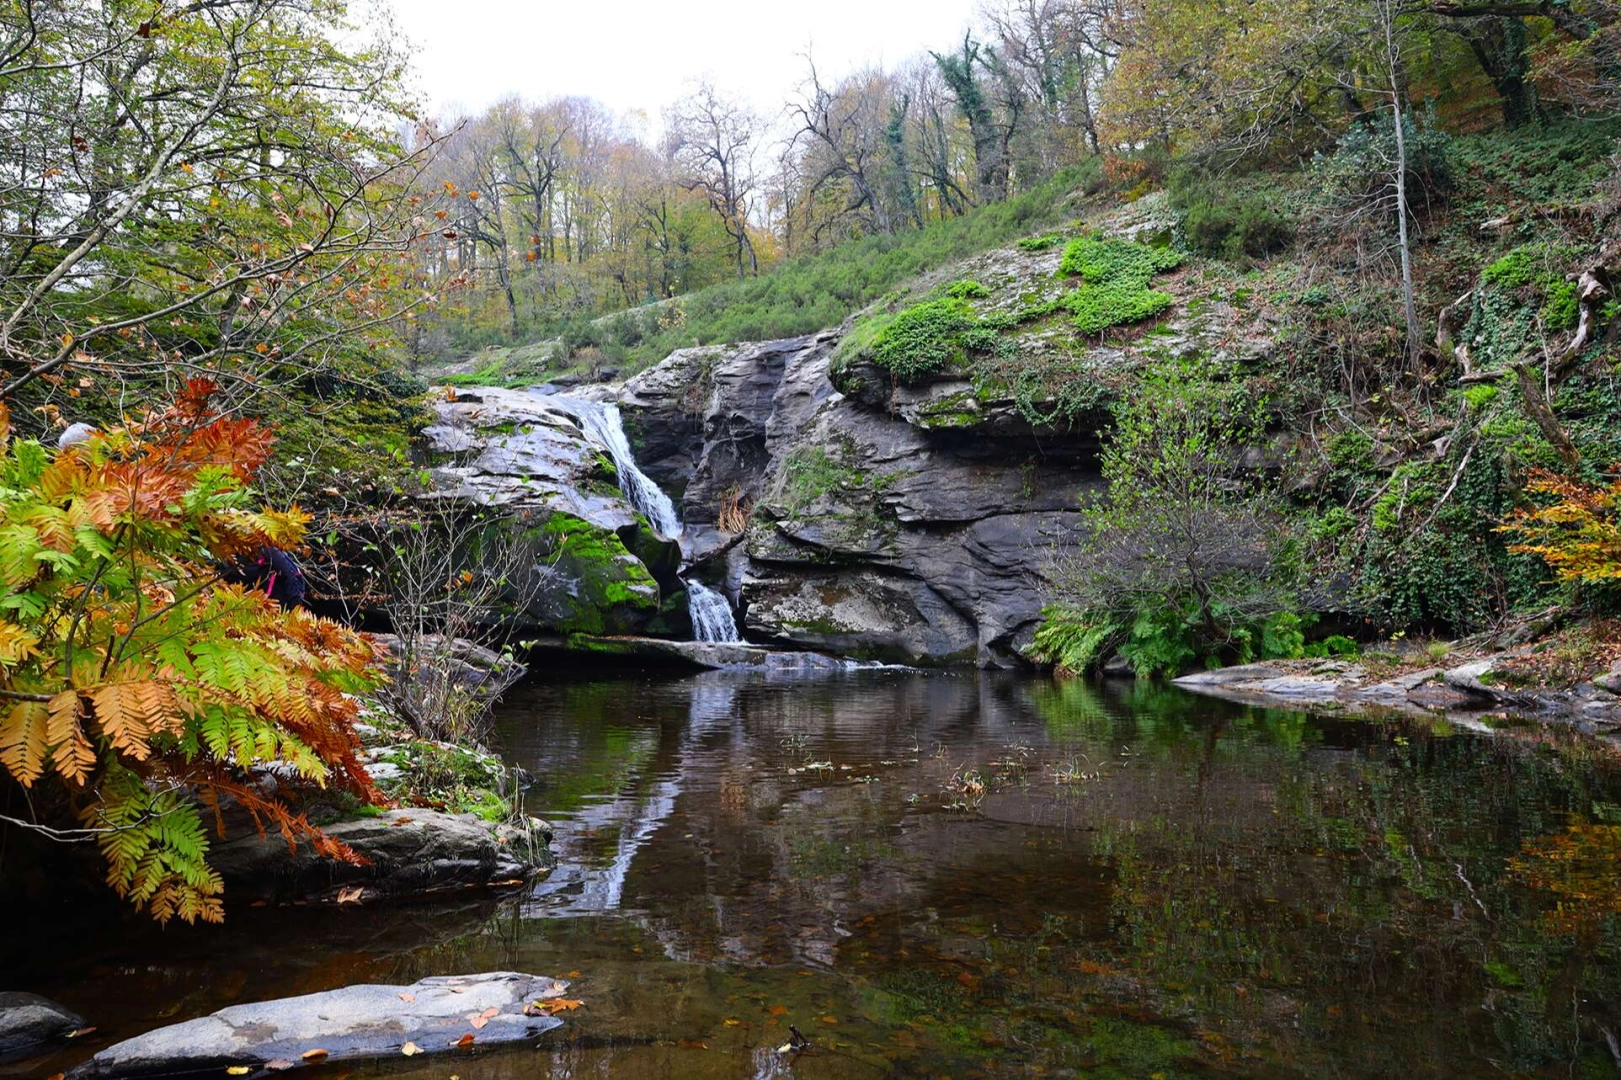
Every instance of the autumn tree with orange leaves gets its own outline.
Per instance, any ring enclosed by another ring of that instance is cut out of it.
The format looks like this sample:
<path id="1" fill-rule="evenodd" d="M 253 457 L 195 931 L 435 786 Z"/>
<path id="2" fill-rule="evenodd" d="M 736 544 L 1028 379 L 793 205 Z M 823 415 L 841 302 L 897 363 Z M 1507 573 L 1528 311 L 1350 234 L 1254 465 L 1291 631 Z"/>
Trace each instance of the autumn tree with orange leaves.
<path id="1" fill-rule="evenodd" d="M 173 406 L 59 452 L 14 435 L 0 405 L 0 764 L 25 789 L 59 784 L 78 825 L 8 818 L 8 823 L 67 840 L 95 840 L 106 859 L 108 885 L 158 919 L 220 920 L 222 879 L 209 865 L 206 821 L 228 797 L 295 845 L 302 838 L 327 856 L 357 862 L 355 852 L 324 836 L 284 799 L 301 786 L 342 788 L 367 801 L 381 801 L 356 758 L 355 703 L 345 692 L 369 689 L 373 649 L 360 635 L 302 610 L 283 610 L 265 595 L 220 581 L 219 566 L 268 545 L 298 547 L 308 518 L 298 510 L 258 509 L 247 483 L 269 455 L 273 441 L 265 427 L 214 412 L 215 384 L 192 380 Z M 287 767 L 267 794 L 255 769 L 273 761 Z"/>

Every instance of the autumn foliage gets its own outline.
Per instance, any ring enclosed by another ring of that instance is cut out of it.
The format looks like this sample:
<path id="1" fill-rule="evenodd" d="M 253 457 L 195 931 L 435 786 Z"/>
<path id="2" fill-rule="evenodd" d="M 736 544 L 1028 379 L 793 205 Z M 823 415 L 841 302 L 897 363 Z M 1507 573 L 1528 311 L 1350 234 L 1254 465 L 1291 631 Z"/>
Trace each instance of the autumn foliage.
<path id="1" fill-rule="evenodd" d="M 329 856 L 355 861 L 359 856 L 321 833 L 279 797 L 260 790 L 254 768 L 281 762 L 281 791 L 298 784 L 340 787 L 372 802 L 378 798 L 356 757 L 355 704 L 344 692 L 367 688 L 373 649 L 362 636 L 302 610 L 284 610 L 262 594 L 220 581 L 219 565 L 267 546 L 297 547 L 307 519 L 300 511 L 255 509 L 247 483 L 267 456 L 273 439 L 255 422 L 216 416 L 211 409 L 212 383 L 195 379 L 173 406 L 58 453 L 11 435 L 0 405 L 0 765 L 24 788 L 59 782 L 88 835 L 94 835 L 105 857 L 109 886 L 159 919 L 222 919 L 222 879 L 207 863 L 206 810 L 223 833 L 220 805 L 228 797 L 295 844 L 301 837 Z"/>
<path id="2" fill-rule="evenodd" d="M 1541 556 L 1550 566 L 1560 581 L 1594 584 L 1621 581 L 1621 479 L 1606 487 L 1585 483 L 1545 471 L 1535 472 L 1526 488 L 1533 494 L 1552 497 L 1548 504 L 1520 510 L 1503 523 L 1502 530 L 1519 538 L 1510 551 Z"/>

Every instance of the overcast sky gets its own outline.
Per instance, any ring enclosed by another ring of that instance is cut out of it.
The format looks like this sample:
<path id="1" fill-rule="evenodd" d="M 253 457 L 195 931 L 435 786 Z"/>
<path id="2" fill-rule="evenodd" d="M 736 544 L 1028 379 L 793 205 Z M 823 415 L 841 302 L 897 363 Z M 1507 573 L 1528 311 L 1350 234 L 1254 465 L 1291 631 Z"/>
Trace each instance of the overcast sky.
<path id="1" fill-rule="evenodd" d="M 390 0 L 398 27 L 414 42 L 419 85 L 437 112 L 457 107 L 474 112 L 511 93 L 535 100 L 564 95 L 592 96 L 620 112 L 644 110 L 652 121 L 696 79 L 710 75 L 720 89 L 744 97 L 773 117 L 804 75 L 803 53 L 811 46 L 823 78 L 833 78 L 868 63 L 895 64 L 926 49 L 948 49 L 971 20 L 977 0 L 796 0 L 786 3 L 713 0 L 707 3 L 613 0 Z"/>

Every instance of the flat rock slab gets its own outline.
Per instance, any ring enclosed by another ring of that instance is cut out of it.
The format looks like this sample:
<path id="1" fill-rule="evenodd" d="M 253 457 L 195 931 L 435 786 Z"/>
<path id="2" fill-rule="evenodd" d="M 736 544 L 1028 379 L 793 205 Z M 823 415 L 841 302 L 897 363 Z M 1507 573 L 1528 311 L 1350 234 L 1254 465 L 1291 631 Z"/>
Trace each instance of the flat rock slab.
<path id="1" fill-rule="evenodd" d="M 345 843 L 369 860 L 369 865 L 357 866 L 323 857 L 305 840 L 292 851 L 278 833 L 237 829 L 227 841 L 214 843 L 210 861 L 226 879 L 227 895 L 271 900 L 327 899 L 346 889 L 362 889 L 358 899 L 416 895 L 440 890 L 513 885 L 528 879 L 537 869 L 550 865 L 549 830 L 539 823 L 527 828 L 489 823 L 472 814 L 455 814 L 412 808 L 327 825 L 322 832 Z"/>
<path id="2" fill-rule="evenodd" d="M 473 1045 L 484 1046 L 526 1041 L 562 1025 L 555 1016 L 524 1016 L 524 1007 L 534 1001 L 560 997 L 568 984 L 551 978 L 511 971 L 459 976 L 430 977 L 408 986 L 367 984 L 296 997 L 228 1007 L 210 1015 L 158 1029 L 107 1048 L 68 1074 L 73 1079 L 165 1076 L 233 1066 L 264 1067 L 275 1061 L 277 1068 L 359 1058 L 400 1056 L 406 1043 L 413 1043 L 423 1053 L 444 1053 L 458 1048 L 464 1036 L 473 1035 Z M 472 1020 L 491 1009 L 497 1010 L 479 1027 Z M 305 1058 L 312 1050 L 326 1053 Z"/>

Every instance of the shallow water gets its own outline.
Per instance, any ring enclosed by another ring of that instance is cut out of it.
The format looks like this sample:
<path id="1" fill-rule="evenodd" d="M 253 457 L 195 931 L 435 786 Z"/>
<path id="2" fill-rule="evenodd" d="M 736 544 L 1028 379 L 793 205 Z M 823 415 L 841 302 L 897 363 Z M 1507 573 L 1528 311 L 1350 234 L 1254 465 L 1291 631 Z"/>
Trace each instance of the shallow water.
<path id="1" fill-rule="evenodd" d="M 1233 706 L 1156 687 L 1063 685 L 1028 677 L 878 672 L 800 684 L 730 676 L 527 685 L 502 706 L 497 742 L 536 777 L 528 807 L 558 827 L 559 870 L 520 898 L 379 908 L 233 910 L 228 927 L 33 938 L 54 957 L 13 959 L 5 984 L 57 997 L 98 1024 L 77 1057 L 111 1041 L 231 1003 L 364 981 L 410 981 L 429 974 L 512 968 L 567 977 L 584 1006 L 542 1047 L 316 1070 L 298 1075 L 500 1078 L 828 1077 L 1429 1077 L 1617 1075 L 1606 1033 L 1621 1032 L 1618 934 L 1621 775 L 1607 748 L 1516 728 L 1489 737 L 1407 722 L 1346 721 Z M 805 1054 L 780 1054 L 791 1024 L 813 1042 Z"/>

